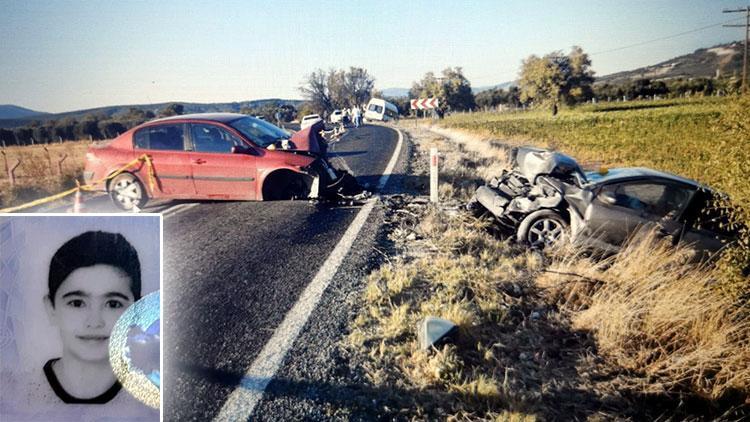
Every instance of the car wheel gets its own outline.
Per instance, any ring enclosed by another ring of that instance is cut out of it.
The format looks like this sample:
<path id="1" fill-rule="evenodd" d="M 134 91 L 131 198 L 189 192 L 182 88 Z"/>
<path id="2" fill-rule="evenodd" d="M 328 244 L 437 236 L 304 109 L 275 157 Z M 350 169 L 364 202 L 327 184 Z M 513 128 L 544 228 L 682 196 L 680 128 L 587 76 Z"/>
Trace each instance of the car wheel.
<path id="1" fill-rule="evenodd" d="M 283 200 L 306 199 L 309 189 L 302 176 L 285 172 L 272 175 L 264 184 L 263 189 L 263 200 Z"/>
<path id="2" fill-rule="evenodd" d="M 118 208 L 129 211 L 136 207 L 142 208 L 148 202 L 148 197 L 142 184 L 135 176 L 129 173 L 122 173 L 114 178 L 110 183 L 109 188 L 109 194 L 114 203 Z"/>
<path id="3" fill-rule="evenodd" d="M 568 223 L 560 214 L 552 210 L 546 209 L 534 212 L 525 217 L 519 226 L 517 232 L 517 240 L 533 247 L 545 248 L 556 245 L 565 240 L 568 236 Z"/>

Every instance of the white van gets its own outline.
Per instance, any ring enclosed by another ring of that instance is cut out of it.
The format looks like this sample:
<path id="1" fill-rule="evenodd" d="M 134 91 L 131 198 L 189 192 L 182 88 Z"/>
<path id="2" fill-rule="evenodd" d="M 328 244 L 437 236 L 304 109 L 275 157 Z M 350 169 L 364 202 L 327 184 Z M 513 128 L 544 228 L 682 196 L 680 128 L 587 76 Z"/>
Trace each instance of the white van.
<path id="1" fill-rule="evenodd" d="M 366 121 L 371 120 L 386 121 L 398 119 L 398 108 L 393 104 L 378 98 L 372 98 L 369 102 L 363 116 Z"/>

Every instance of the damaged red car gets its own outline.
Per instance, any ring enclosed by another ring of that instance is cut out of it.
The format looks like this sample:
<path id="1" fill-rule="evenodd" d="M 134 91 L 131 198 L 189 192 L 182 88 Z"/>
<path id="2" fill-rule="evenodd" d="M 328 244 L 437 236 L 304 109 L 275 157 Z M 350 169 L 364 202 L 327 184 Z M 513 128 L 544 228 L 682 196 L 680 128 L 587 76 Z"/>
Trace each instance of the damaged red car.
<path id="1" fill-rule="evenodd" d="M 337 196 L 354 195 L 362 191 L 350 174 L 336 169 L 326 160 L 326 141 L 319 133 L 324 129 L 322 121 L 293 135 L 267 122 L 247 115 L 228 113 L 210 113 L 174 116 L 147 122 L 124 133 L 104 145 L 91 146 L 87 152 L 84 177 L 87 184 L 107 178 L 103 185 L 117 207 L 126 210 L 143 207 L 149 199 L 260 200 L 273 200 L 303 198 L 320 199 Z M 114 177 L 109 177 L 143 155 L 150 157 L 148 161 L 142 160 Z"/>

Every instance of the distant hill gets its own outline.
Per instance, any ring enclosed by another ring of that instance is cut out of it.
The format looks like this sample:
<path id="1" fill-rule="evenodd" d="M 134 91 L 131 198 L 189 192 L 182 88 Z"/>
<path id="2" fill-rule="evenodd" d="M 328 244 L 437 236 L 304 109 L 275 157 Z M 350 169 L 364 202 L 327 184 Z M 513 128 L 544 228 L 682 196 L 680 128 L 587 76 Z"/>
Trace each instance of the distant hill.
<path id="1" fill-rule="evenodd" d="M 238 112 L 245 107 L 260 107 L 269 103 L 281 105 L 292 105 L 297 107 L 304 101 L 300 100 L 274 99 L 263 99 L 259 100 L 225 103 L 191 103 L 174 101 L 165 103 L 151 104 L 110 106 L 52 114 L 47 113 L 30 115 L 15 118 L 9 117 L 0 119 L 0 128 L 10 128 L 19 126 L 23 126 L 35 120 L 41 121 L 56 120 L 67 118 L 79 119 L 89 114 L 95 114 L 104 115 L 108 117 L 115 117 L 118 115 L 127 113 L 130 108 L 136 108 L 145 111 L 151 111 L 156 114 L 170 104 L 175 103 L 183 105 L 185 114 L 192 113 L 215 112 Z"/>
<path id="2" fill-rule="evenodd" d="M 689 54 L 684 55 L 653 65 L 640 68 L 633 70 L 614 73 L 596 78 L 596 83 L 608 83 L 614 85 L 621 84 L 639 79 L 663 80 L 679 78 L 713 78 L 719 76 L 741 75 L 742 68 L 743 44 L 739 42 L 734 42 L 707 48 L 699 49 Z"/>
<path id="3" fill-rule="evenodd" d="M 482 93 L 480 92 L 496 89 L 502 89 L 507 90 L 513 86 L 517 86 L 517 81 L 510 81 L 495 85 L 478 87 L 473 87 L 471 91 L 475 94 Z"/>
<path id="4" fill-rule="evenodd" d="M 724 76 L 741 75 L 744 43 L 737 41 L 696 50 L 692 53 L 680 56 L 657 64 L 636 69 L 597 77 L 595 83 L 607 83 L 615 85 L 622 84 L 639 79 L 663 80 L 679 78 L 714 78 L 718 76 Z M 474 94 L 497 88 L 507 89 L 517 85 L 517 81 L 511 81 L 498 84 L 471 88 Z M 388 88 L 382 90 L 383 96 L 395 98 L 408 96 L 409 88 Z"/>
<path id="5" fill-rule="evenodd" d="M 45 113 L 36 111 L 13 105 L 0 105 L 0 119 L 20 119 L 29 117 L 33 116 L 37 116 L 47 114 Z"/>
<path id="6" fill-rule="evenodd" d="M 386 97 L 395 98 L 408 97 L 409 93 L 409 89 L 407 88 L 388 88 L 381 91 L 383 96 Z"/>

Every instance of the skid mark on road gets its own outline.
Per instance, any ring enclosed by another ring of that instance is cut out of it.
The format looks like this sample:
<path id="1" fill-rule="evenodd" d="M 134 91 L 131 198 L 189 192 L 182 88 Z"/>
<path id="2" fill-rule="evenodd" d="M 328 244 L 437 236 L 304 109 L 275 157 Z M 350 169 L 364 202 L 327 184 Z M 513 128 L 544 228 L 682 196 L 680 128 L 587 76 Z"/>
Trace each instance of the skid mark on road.
<path id="1" fill-rule="evenodd" d="M 284 319 L 245 374 L 239 385 L 228 397 L 215 421 L 248 420 L 262 398 L 266 388 L 275 375 L 300 332 L 319 302 L 322 295 L 349 251 L 377 201 L 377 198 L 371 198 L 361 209 L 334 249 L 293 307 L 287 314 Z M 382 190 L 386 185 L 400 155 L 403 141 L 403 134 L 395 128 L 398 134 L 398 141 L 391 158 L 379 180 L 378 190 Z"/>

